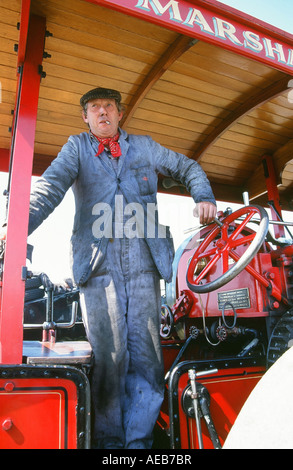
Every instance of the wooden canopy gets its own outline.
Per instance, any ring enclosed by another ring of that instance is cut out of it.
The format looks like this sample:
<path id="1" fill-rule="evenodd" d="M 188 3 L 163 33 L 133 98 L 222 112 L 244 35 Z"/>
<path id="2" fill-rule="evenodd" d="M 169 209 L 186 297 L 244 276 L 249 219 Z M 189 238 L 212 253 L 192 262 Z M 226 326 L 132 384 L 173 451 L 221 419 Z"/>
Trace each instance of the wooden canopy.
<path id="1" fill-rule="evenodd" d="M 158 142 L 199 162 L 208 175 L 217 199 L 233 202 L 242 202 L 242 193 L 247 190 L 252 201 L 258 204 L 266 192 L 265 178 L 262 162 L 264 155 L 271 156 L 277 177 L 282 207 L 288 209 L 293 202 L 293 95 L 290 70 L 276 68 L 199 38 L 187 35 L 98 4 L 81 0 L 33 0 L 30 7 L 30 13 L 45 18 L 47 31 L 43 69 L 46 75 L 41 82 L 34 152 L 33 174 L 42 174 L 70 135 L 87 130 L 81 118 L 79 102 L 80 96 L 90 89 L 99 86 L 118 89 L 122 94 L 126 110 L 122 126 L 129 133 L 149 134 Z M 17 69 L 20 51 L 20 33 L 17 25 L 21 20 L 22 0 L 0 0 L 0 69 L 1 91 L 0 120 L 0 161 L 2 170 L 8 167 L 8 150 L 11 144 L 12 111 L 15 107 L 17 87 Z M 161 178 L 159 190 L 180 194 L 185 190 L 175 182 Z M 284 33 L 285 41 L 293 48 L 293 38 Z"/>

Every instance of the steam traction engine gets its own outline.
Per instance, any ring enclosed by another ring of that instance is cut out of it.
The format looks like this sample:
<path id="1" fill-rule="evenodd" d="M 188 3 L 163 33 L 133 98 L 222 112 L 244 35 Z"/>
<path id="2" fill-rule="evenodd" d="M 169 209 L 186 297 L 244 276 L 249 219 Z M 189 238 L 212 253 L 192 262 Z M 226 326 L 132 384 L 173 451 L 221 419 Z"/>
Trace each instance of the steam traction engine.
<path id="1" fill-rule="evenodd" d="M 175 255 L 173 281 L 166 289 L 166 303 L 162 306 L 161 323 L 161 334 L 166 367 L 166 383 L 168 399 L 168 407 L 163 408 L 158 422 L 160 430 L 169 428 L 171 448 L 220 448 L 245 401 L 266 370 L 290 347 L 293 336 L 293 249 L 292 240 L 275 240 L 270 231 L 267 212 L 260 206 L 245 206 L 234 213 L 229 210 L 219 215 L 214 224 L 203 228 L 184 242 Z"/>
<path id="2" fill-rule="evenodd" d="M 90 447 L 90 378 L 92 351 L 84 335 L 82 322 L 78 320 L 78 291 L 57 293 L 46 278 L 33 278 L 26 267 L 27 237 L 31 175 L 42 173 L 73 130 L 80 132 L 76 114 L 82 88 L 101 81 L 123 90 L 129 107 L 122 126 L 156 135 L 159 140 L 191 154 L 198 162 L 212 143 L 221 149 L 218 174 L 216 164 L 212 172 L 222 189 L 214 197 L 239 203 L 242 189 L 257 185 L 252 198 L 259 200 L 265 193 L 277 208 L 273 221 L 279 220 L 277 181 L 271 169 L 281 173 L 290 162 L 282 193 L 289 206 L 292 201 L 292 111 L 285 102 L 286 92 L 292 93 L 292 36 L 214 0 L 166 1 L 139 2 L 108 0 L 40 1 L 22 0 L 1 3 L 2 18 L 1 52 L 3 59 L 1 86 L 4 100 L 1 104 L 0 147 L 1 171 L 9 172 L 7 191 L 7 236 L 0 249 L 0 448 L 52 448 L 73 449 Z M 166 373 L 166 396 L 157 423 L 155 447 L 176 449 L 221 447 L 247 398 L 266 371 L 291 346 L 293 336 L 292 315 L 293 291 L 292 234 L 286 242 L 284 234 L 271 237 L 267 213 L 261 208 L 247 205 L 235 213 L 219 214 L 214 224 L 200 229 L 183 244 L 176 253 L 173 281 L 167 285 L 161 316 L 161 333 Z M 267 191 L 258 179 L 260 158 L 264 165 Z M 159 177 L 159 190 L 181 195 L 173 186 L 165 186 Z M 236 155 L 240 167 L 226 178 L 225 171 L 234 165 Z M 264 119 L 262 105 L 269 105 L 270 120 Z M 188 111 L 179 117 L 177 109 L 185 109 L 188 98 Z M 12 118 L 11 139 L 6 129 Z M 201 123 L 195 135 L 192 122 Z M 19 43 L 15 43 L 17 23 Z M 256 108 L 258 117 L 250 115 Z M 247 179 L 252 169 L 254 178 Z M 14 48 L 17 58 L 10 53 Z M 113 26 L 116 34 L 113 42 Z"/>
<path id="3" fill-rule="evenodd" d="M 293 240 L 284 236 L 275 239 L 269 230 L 268 213 L 260 206 L 245 206 L 233 213 L 228 208 L 225 213 L 220 213 L 213 224 L 200 228 L 181 245 L 175 254 L 172 283 L 166 285 L 166 294 L 161 313 L 161 336 L 165 366 L 166 396 L 158 418 L 155 432 L 154 447 L 176 449 L 221 448 L 246 400 L 265 373 L 293 344 Z M 2 403 L 1 447 L 6 448 L 90 448 L 90 387 L 91 351 L 85 337 L 78 304 L 78 289 L 56 290 L 45 274 L 27 279 L 24 314 L 23 364 L 2 366 L 0 370 L 0 392 Z M 39 330 L 43 330 L 41 342 Z M 286 227 L 290 238 L 290 230 Z"/>

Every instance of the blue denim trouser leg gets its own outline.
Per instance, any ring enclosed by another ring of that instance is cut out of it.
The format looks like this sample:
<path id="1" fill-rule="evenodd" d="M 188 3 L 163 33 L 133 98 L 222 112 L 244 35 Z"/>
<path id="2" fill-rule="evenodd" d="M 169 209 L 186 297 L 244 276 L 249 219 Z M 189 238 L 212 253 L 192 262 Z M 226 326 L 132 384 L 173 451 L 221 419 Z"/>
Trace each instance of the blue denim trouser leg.
<path id="1" fill-rule="evenodd" d="M 106 260 L 95 276 L 90 279 L 85 287 L 81 289 L 81 303 L 86 331 L 93 350 L 95 361 L 92 377 L 92 391 L 95 419 L 94 439 L 99 447 L 150 448 L 152 444 L 152 432 L 162 403 L 164 392 L 164 373 L 159 331 L 160 327 L 160 294 L 159 277 L 144 241 L 124 239 L 110 242 Z"/>

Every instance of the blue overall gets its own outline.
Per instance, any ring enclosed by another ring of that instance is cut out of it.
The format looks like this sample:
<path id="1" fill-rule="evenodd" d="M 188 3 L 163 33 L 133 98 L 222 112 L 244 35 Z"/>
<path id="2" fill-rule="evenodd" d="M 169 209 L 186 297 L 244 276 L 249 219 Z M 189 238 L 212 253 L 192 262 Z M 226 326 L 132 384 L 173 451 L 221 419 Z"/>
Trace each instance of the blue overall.
<path id="1" fill-rule="evenodd" d="M 94 413 L 94 440 L 93 445 L 99 448 L 115 448 L 142 449 L 151 448 L 153 427 L 157 418 L 164 395 L 164 371 L 159 332 L 161 296 L 159 275 L 145 240 L 126 233 L 126 224 L 130 217 L 125 215 L 126 201 L 118 190 L 116 197 L 122 198 L 122 204 L 116 204 L 112 219 L 112 234 L 119 232 L 120 238 L 110 238 L 105 259 L 92 275 L 85 288 L 81 287 L 80 298 L 86 332 L 94 353 L 95 365 L 91 382 Z M 100 157 L 107 166 L 110 162 L 116 174 L 118 169 L 118 161 L 105 152 Z M 120 223 L 120 230 L 115 226 Z"/>
<path id="2" fill-rule="evenodd" d="M 161 236 L 156 212 L 149 227 L 148 209 L 156 204 L 157 182 L 158 173 L 172 178 L 184 184 L 195 201 L 215 201 L 210 185 L 200 165 L 184 156 L 160 146 L 149 137 L 129 135 L 120 129 L 120 143 L 122 154 L 114 164 L 105 151 L 97 158 L 98 141 L 89 133 L 71 136 L 57 157 L 35 185 L 31 196 L 29 233 L 36 229 L 61 201 L 66 191 L 72 186 L 75 197 L 76 211 L 71 242 L 74 281 L 80 286 L 80 295 L 83 318 L 88 338 L 93 350 L 95 360 L 92 375 L 92 396 L 95 419 L 94 445 L 100 448 L 150 448 L 152 443 L 152 432 L 162 403 L 164 390 L 162 353 L 160 343 L 160 277 L 170 282 L 172 278 L 173 244 L 168 232 Z M 124 210 L 130 203 L 143 210 L 138 234 L 134 235 L 133 226 L 127 235 L 125 229 L 132 214 L 125 215 Z M 117 214 L 117 201 L 119 197 L 123 199 L 122 214 Z M 100 204 L 108 209 L 101 218 Z M 105 213 L 110 214 L 110 225 L 106 223 Z M 104 221 L 99 230 L 99 219 Z M 105 235 L 111 224 L 113 229 Z"/>
<path id="3" fill-rule="evenodd" d="M 152 443 L 152 431 L 158 415 L 164 394 L 163 365 L 159 335 L 160 321 L 160 293 L 159 276 L 143 239 L 134 239 L 122 238 L 109 243 L 107 256 L 104 264 L 96 275 L 90 278 L 85 288 L 81 288 L 81 303 L 86 331 L 94 353 L 95 365 L 92 380 L 92 391 L 95 419 L 94 445 L 100 448 L 150 448 Z"/>

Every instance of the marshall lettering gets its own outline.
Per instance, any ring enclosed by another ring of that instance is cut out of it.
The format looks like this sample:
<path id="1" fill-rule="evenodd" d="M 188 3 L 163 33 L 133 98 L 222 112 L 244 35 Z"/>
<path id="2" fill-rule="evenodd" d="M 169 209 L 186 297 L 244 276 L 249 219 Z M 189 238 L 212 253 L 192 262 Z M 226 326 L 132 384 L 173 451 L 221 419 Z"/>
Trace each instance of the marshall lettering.
<path id="1" fill-rule="evenodd" d="M 288 67 L 293 67 L 293 50 L 284 44 L 276 42 L 272 38 L 260 36 L 257 32 L 245 30 L 243 24 L 234 22 L 233 24 L 225 19 L 215 16 L 210 12 L 195 8 L 189 3 L 185 1 L 169 0 L 138 0 L 134 8 L 142 10 L 147 14 L 153 17 L 161 17 L 162 22 L 169 23 L 176 23 L 186 30 L 187 35 L 192 30 L 196 31 L 196 35 L 199 36 L 208 41 L 212 38 L 221 42 L 225 41 L 228 48 L 237 48 L 246 50 L 246 55 L 257 55 L 262 56 L 265 62 L 273 61 Z"/>

